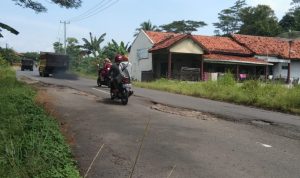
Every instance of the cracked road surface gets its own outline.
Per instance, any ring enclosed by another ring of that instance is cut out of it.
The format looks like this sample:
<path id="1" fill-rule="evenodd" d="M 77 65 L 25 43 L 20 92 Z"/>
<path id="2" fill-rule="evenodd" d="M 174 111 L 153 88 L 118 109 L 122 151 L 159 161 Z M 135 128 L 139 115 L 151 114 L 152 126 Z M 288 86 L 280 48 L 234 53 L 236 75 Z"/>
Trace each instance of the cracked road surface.
<path id="1" fill-rule="evenodd" d="M 82 175 L 84 175 L 100 147 L 104 144 L 103 148 L 91 168 L 87 177 L 128 177 L 136 157 L 144 132 L 147 123 L 150 119 L 148 131 L 144 140 L 134 173 L 132 177 L 210 177 L 279 177 L 300 178 L 300 142 L 298 128 L 299 117 L 276 113 L 271 113 L 275 115 L 288 116 L 292 123 L 277 122 L 270 118 L 271 122 L 263 122 L 259 120 L 269 121 L 262 116 L 261 120 L 256 112 L 252 122 L 240 121 L 236 115 L 232 120 L 227 115 L 225 119 L 213 115 L 197 112 L 191 106 L 192 110 L 178 109 L 162 104 L 153 103 L 147 98 L 134 96 L 130 98 L 127 106 L 123 106 L 119 102 L 109 100 L 108 89 L 95 87 L 95 81 L 81 78 L 76 79 L 39 78 L 36 73 L 17 71 L 18 77 L 25 76 L 30 78 L 31 83 L 38 81 L 49 84 L 41 86 L 52 99 L 52 103 L 59 116 L 58 120 L 66 130 L 73 153 L 77 161 Z M 170 105 L 176 105 L 176 103 L 164 103 Z M 249 108 L 250 111 L 255 108 Z"/>

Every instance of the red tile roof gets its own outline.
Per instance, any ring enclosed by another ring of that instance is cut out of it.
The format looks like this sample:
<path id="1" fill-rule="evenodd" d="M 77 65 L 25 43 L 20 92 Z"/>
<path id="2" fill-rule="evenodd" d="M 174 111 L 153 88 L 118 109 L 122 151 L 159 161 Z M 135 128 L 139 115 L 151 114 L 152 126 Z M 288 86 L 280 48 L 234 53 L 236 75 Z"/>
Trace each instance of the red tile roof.
<path id="1" fill-rule="evenodd" d="M 172 46 L 173 45 L 177 42 L 188 37 L 190 35 L 183 34 L 179 34 L 181 35 L 173 36 L 168 37 L 170 38 L 165 38 L 165 39 L 159 42 L 158 42 L 155 44 L 154 45 L 149 51 L 152 52 L 150 51 L 154 51 L 167 48 Z"/>
<path id="2" fill-rule="evenodd" d="M 155 44 L 160 42 L 166 39 L 167 38 L 173 37 L 179 35 L 179 34 L 174 33 L 162 32 L 146 31 L 145 32 L 148 36 L 153 42 Z"/>
<path id="3" fill-rule="evenodd" d="M 228 37 L 203 36 L 197 35 L 178 34 L 174 33 L 158 32 L 146 31 L 146 33 L 150 39 L 154 42 L 153 48 L 149 51 L 153 51 L 170 47 L 180 40 L 184 38 L 185 38 L 189 37 L 195 41 L 203 48 L 208 52 L 212 53 L 217 52 L 235 54 L 250 55 L 251 51 L 235 42 L 235 41 Z"/>
<path id="4" fill-rule="evenodd" d="M 251 50 L 256 54 L 258 55 L 271 56 L 284 58 L 288 58 L 289 50 L 289 42 L 281 38 L 271 37 L 267 37 L 255 36 L 245 35 L 233 34 L 232 36 L 234 40 L 250 49 Z"/>
<path id="5" fill-rule="evenodd" d="M 232 56 L 228 55 L 212 54 L 206 54 L 208 55 L 203 55 L 203 57 L 205 60 L 212 61 L 220 61 L 226 62 L 226 61 L 234 63 L 245 63 L 252 64 L 269 65 L 273 65 L 269 63 L 262 60 L 257 59 L 252 57 L 248 57 Z"/>
<path id="6" fill-rule="evenodd" d="M 210 36 L 206 36 L 194 35 L 194 36 L 198 41 L 200 43 L 205 47 L 212 53 L 217 52 L 227 53 L 238 54 L 245 54 L 250 55 L 251 53 L 251 51 L 235 42 L 235 41 L 228 37 L 222 37 Z"/>
<path id="7" fill-rule="evenodd" d="M 290 55 L 291 59 L 300 59 L 300 40 L 296 40 L 292 42 L 291 45 L 291 50 Z"/>

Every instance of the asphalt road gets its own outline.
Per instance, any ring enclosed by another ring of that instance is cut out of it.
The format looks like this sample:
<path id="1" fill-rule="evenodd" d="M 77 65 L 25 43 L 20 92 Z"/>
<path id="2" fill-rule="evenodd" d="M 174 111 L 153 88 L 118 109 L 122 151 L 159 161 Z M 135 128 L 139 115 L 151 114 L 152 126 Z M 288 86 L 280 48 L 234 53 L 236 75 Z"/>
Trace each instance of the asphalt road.
<path id="1" fill-rule="evenodd" d="M 149 125 L 134 172 L 134 177 L 277 177 L 300 177 L 300 154 L 299 117 L 291 115 L 207 100 L 155 91 L 136 88 L 135 95 L 129 99 L 129 103 L 126 107 L 115 101 L 110 101 L 107 89 L 96 87 L 95 81 L 72 76 L 40 78 L 36 71 L 32 72 L 27 71 L 23 72 L 17 71 L 17 77 L 25 76 L 35 80 L 54 85 L 47 86 L 49 95 L 53 98 L 54 106 L 59 115 L 59 120 L 63 127 L 67 129 L 72 150 L 77 160 L 82 176 L 86 173 L 90 164 L 102 145 L 104 145 L 89 172 L 88 177 L 129 177 L 148 121 Z M 152 109 L 153 101 L 179 107 L 189 108 L 214 114 L 218 117 L 209 115 L 197 118 L 192 115 L 195 111 L 186 111 L 185 115 L 167 109 L 163 112 Z"/>

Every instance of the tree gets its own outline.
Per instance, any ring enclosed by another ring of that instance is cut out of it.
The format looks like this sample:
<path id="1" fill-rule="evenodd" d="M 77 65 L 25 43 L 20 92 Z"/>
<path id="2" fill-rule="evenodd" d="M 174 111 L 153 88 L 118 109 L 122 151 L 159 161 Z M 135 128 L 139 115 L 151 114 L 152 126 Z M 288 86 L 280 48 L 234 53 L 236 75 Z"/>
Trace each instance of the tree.
<path id="1" fill-rule="evenodd" d="M 104 55 L 110 59 L 113 59 L 114 58 L 116 54 L 127 55 L 129 50 L 129 43 L 125 44 L 122 40 L 119 45 L 115 40 L 111 39 L 113 40 L 107 44 L 103 49 L 103 51 Z"/>
<path id="2" fill-rule="evenodd" d="M 18 62 L 22 59 L 20 57 L 14 50 L 9 48 L 5 49 L 0 48 L 0 53 L 5 60 L 11 64 L 14 62 Z"/>
<path id="3" fill-rule="evenodd" d="M 92 53 L 94 57 L 99 57 L 97 56 L 101 55 L 101 49 L 100 45 L 104 40 L 105 35 L 106 37 L 106 33 L 102 34 L 99 38 L 95 37 L 93 37 L 91 32 L 89 33 L 90 35 L 90 40 L 89 42 L 86 38 L 82 38 L 82 40 L 83 40 L 85 44 L 81 47 L 89 51 L 91 51 L 91 53 Z"/>
<path id="4" fill-rule="evenodd" d="M 1 33 L 2 29 L 4 29 L 16 35 L 20 34 L 19 33 L 18 31 L 8 25 L 5 24 L 0 22 L 0 38 L 4 37 L 3 36 Z"/>
<path id="5" fill-rule="evenodd" d="M 241 20 L 243 24 L 242 25 L 239 32 L 241 34 L 253 35 L 264 36 L 275 36 L 279 34 L 280 32 L 280 27 L 274 12 L 269 6 L 265 5 L 259 5 L 255 7 L 247 7 L 242 9 L 240 15 Z"/>
<path id="6" fill-rule="evenodd" d="M 142 22 L 139 27 L 140 28 L 136 28 L 134 36 L 135 37 L 138 35 L 141 30 L 148 31 L 160 31 L 160 30 L 157 26 L 152 24 L 150 20 L 147 21 L 143 22 Z"/>
<path id="7" fill-rule="evenodd" d="M 81 53 L 80 46 L 77 44 L 79 43 L 77 39 L 73 37 L 68 37 L 66 41 L 67 41 L 67 47 L 66 51 L 70 58 L 70 62 L 71 66 L 73 69 L 77 69 L 80 65 L 82 61 L 82 57 L 80 53 Z"/>
<path id="8" fill-rule="evenodd" d="M 39 53 L 35 52 L 27 52 L 22 55 L 26 58 L 27 58 L 35 60 L 38 60 L 39 58 Z"/>
<path id="9" fill-rule="evenodd" d="M 54 52 L 57 53 L 62 54 L 64 51 L 63 44 L 59 42 L 54 42 L 53 44 Z"/>
<path id="10" fill-rule="evenodd" d="M 282 17 L 282 18 L 279 22 L 279 24 L 284 31 L 287 32 L 290 30 L 295 30 L 296 23 L 294 15 L 291 13 L 287 13 L 286 15 Z"/>
<path id="11" fill-rule="evenodd" d="M 161 25 L 160 28 L 164 31 L 168 32 L 181 33 L 191 33 L 195 31 L 199 28 L 208 25 L 205 22 L 201 21 L 194 21 L 190 20 L 184 21 L 186 20 L 182 20 L 180 21 L 173 21 L 173 22 L 169 24 Z"/>
<path id="12" fill-rule="evenodd" d="M 39 2 L 32 0 L 11 0 L 15 2 L 15 4 L 20 6 L 24 8 L 29 8 L 35 11 L 36 13 L 45 12 L 47 11 L 47 9 L 44 5 Z M 51 1 L 53 3 L 57 4 L 62 7 L 69 8 L 77 8 L 81 6 L 81 0 L 48 0 Z"/>
<path id="13" fill-rule="evenodd" d="M 292 0 L 291 5 L 293 5 L 292 9 L 296 9 L 300 8 L 300 0 Z"/>
<path id="14" fill-rule="evenodd" d="M 231 33 L 235 33 L 238 31 L 239 31 L 241 24 L 240 13 L 241 9 L 243 9 L 246 4 L 245 0 L 237 0 L 233 6 L 227 9 L 222 10 L 218 15 L 219 22 L 213 24 L 218 30 L 217 29 L 216 33 L 220 33 L 221 30 L 225 36 Z"/>

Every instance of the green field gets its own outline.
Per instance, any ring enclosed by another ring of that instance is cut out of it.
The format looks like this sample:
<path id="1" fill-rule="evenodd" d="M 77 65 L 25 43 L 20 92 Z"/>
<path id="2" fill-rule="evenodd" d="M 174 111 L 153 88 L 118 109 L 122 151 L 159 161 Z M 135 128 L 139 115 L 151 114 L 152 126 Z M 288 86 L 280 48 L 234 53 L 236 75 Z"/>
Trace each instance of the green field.
<path id="1" fill-rule="evenodd" d="M 71 154 L 70 149 L 60 131 L 57 121 L 46 113 L 44 109 L 35 103 L 36 92 L 31 87 L 16 80 L 15 73 L 14 71 L 0 61 L 0 138 L 0 177 L 19 178 L 25 178 L 38 177 L 42 178 L 51 177 L 69 177 L 73 178 L 80 177 L 79 172 L 73 159 Z"/>
<path id="2" fill-rule="evenodd" d="M 288 89 L 285 85 L 271 83 L 273 84 L 264 83 L 257 81 L 247 81 L 243 83 L 236 83 L 232 76 L 230 74 L 226 74 L 225 77 L 217 81 L 199 82 L 190 82 L 171 80 L 163 79 L 157 80 L 153 82 L 135 82 L 134 84 L 139 87 L 166 91 L 174 93 L 210 99 L 231 102 L 239 104 L 249 105 L 268 109 L 294 113 L 300 114 L 300 88 L 299 86 Z"/>

